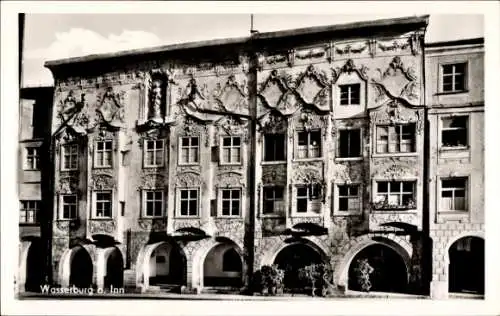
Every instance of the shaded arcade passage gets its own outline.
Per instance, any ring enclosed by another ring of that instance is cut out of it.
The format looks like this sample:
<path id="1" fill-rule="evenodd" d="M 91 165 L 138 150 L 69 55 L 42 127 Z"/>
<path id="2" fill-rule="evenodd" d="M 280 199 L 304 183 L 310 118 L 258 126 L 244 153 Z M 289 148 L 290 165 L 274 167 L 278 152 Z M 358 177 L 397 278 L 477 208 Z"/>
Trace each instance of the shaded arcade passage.
<path id="1" fill-rule="evenodd" d="M 230 243 L 226 243 L 222 244 L 218 244 L 210 250 L 205 259 L 203 267 L 203 280 L 204 286 L 218 286 L 237 287 L 241 287 L 243 283 L 242 280 L 242 274 L 243 264 L 241 256 L 235 248 L 236 246 Z"/>
<path id="2" fill-rule="evenodd" d="M 485 276 L 484 272 L 485 268 L 484 239 L 477 237 L 464 237 L 452 244 L 449 250 L 449 292 L 454 292 L 484 294 L 484 290 Z"/>
<path id="3" fill-rule="evenodd" d="M 360 251 L 353 259 L 349 267 L 348 278 L 348 289 L 356 291 L 363 291 L 362 281 L 360 279 L 360 275 L 358 271 L 359 263 L 364 259 L 368 260 L 369 265 L 374 269 L 369 274 L 369 281 L 371 285 L 369 291 L 391 292 L 402 293 L 407 292 L 408 278 L 407 268 L 403 259 L 396 251 L 389 247 L 381 244 L 377 244 L 368 246 Z"/>

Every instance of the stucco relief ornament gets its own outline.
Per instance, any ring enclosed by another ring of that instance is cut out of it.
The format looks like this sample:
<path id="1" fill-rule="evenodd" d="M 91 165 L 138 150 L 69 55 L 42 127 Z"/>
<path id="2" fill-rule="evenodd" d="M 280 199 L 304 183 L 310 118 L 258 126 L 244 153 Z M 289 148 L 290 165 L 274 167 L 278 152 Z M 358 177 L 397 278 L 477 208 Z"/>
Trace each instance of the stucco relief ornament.
<path id="1" fill-rule="evenodd" d="M 284 79 L 279 75 L 277 70 L 272 70 L 269 75 L 267 79 L 262 83 L 258 95 L 266 106 L 273 108 L 276 108 L 281 100 L 283 96 L 288 89 L 288 87 L 286 83 L 286 79 Z"/>
<path id="2" fill-rule="evenodd" d="M 372 79 L 372 83 L 377 91 L 377 96 L 375 101 L 378 102 L 388 99 L 393 99 L 402 98 L 410 102 L 419 98 L 417 78 L 414 69 L 410 67 L 406 68 L 399 56 L 395 56 L 390 63 L 387 69 L 384 71 L 377 69 L 380 75 L 379 80 Z"/>
<path id="3" fill-rule="evenodd" d="M 348 59 L 345 64 L 341 67 L 338 67 L 334 69 L 332 69 L 332 80 L 335 84 L 340 77 L 342 73 L 345 73 L 349 74 L 353 72 L 356 72 L 360 78 L 364 80 L 368 80 L 368 76 L 367 74 L 368 68 L 364 65 L 357 67 L 352 59 Z"/>
<path id="4" fill-rule="evenodd" d="M 194 187 L 198 186 L 202 184 L 201 177 L 199 173 L 191 172 L 184 172 L 182 173 L 178 173 L 176 177 L 176 185 L 179 187 Z"/>
<path id="5" fill-rule="evenodd" d="M 78 188 L 78 179 L 73 177 L 64 177 L 59 180 L 59 184 L 58 193 L 61 194 L 67 194 L 76 193 L 76 192 Z"/>
<path id="6" fill-rule="evenodd" d="M 92 175 L 91 184 L 91 188 L 95 190 L 99 190 L 110 189 L 114 188 L 115 184 L 112 175 L 108 174 L 94 174 L 96 175 Z"/>
<path id="7" fill-rule="evenodd" d="M 116 225 L 114 220 L 92 220 L 90 221 L 89 222 L 89 231 L 91 234 L 102 233 L 113 233 L 116 228 Z"/>
<path id="8" fill-rule="evenodd" d="M 335 50 L 336 54 L 341 55 L 347 55 L 360 54 L 365 50 L 367 49 L 367 45 L 364 43 L 348 43 L 344 45 L 336 45 Z"/>
<path id="9" fill-rule="evenodd" d="M 248 112 L 248 100 L 247 102 L 248 92 L 245 81 L 241 86 L 237 81 L 235 75 L 230 75 L 227 81 L 222 88 L 219 83 L 214 91 L 214 98 L 221 111 L 232 113 L 245 114 L 249 113 Z"/>
<path id="10" fill-rule="evenodd" d="M 141 178 L 141 186 L 137 188 L 139 189 L 137 190 L 146 189 L 153 189 L 164 188 L 165 186 L 165 178 L 162 174 L 154 173 L 147 173 L 149 174 L 144 174 Z"/>
<path id="11" fill-rule="evenodd" d="M 83 107 L 85 103 L 85 94 L 82 93 L 80 97 L 80 102 L 75 98 L 73 90 L 69 90 L 67 97 L 59 103 L 57 117 L 63 122 L 68 120 L 76 113 L 80 111 Z"/>
<path id="12" fill-rule="evenodd" d="M 124 117 L 123 101 L 124 97 L 124 90 L 118 93 L 114 93 L 112 87 L 108 87 L 97 99 L 98 106 L 96 111 L 102 120 L 111 125 L 117 126 L 123 123 Z"/>
<path id="13" fill-rule="evenodd" d="M 295 83 L 296 89 L 295 89 L 303 101 L 308 104 L 317 106 L 324 111 L 324 106 L 328 106 L 328 79 L 326 74 L 322 71 L 317 71 L 313 65 L 309 65 L 307 69 L 302 73 L 298 77 Z"/>

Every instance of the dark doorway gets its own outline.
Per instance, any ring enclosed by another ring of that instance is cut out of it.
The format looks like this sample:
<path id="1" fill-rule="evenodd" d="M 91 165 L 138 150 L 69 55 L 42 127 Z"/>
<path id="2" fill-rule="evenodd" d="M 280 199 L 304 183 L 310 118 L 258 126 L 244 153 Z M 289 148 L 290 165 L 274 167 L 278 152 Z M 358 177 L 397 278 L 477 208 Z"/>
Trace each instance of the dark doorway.
<path id="1" fill-rule="evenodd" d="M 368 246 L 359 252 L 353 259 L 349 267 L 348 278 L 348 289 L 356 291 L 364 291 L 362 284 L 357 267 L 361 261 L 366 259 L 368 263 L 373 269 L 371 274 L 369 274 L 369 282 L 372 284 L 368 291 L 390 292 L 403 293 L 407 291 L 408 279 L 408 272 L 404 260 L 396 251 L 389 247 L 381 244 L 377 244 Z"/>
<path id="2" fill-rule="evenodd" d="M 70 276 L 70 285 L 73 285 L 79 288 L 88 288 L 92 286 L 93 269 L 93 265 L 91 257 L 85 249 L 81 247 L 77 247 L 79 248 L 75 250 L 71 259 Z"/>
<path id="3" fill-rule="evenodd" d="M 449 292 L 484 294 L 484 282 L 485 277 L 484 272 L 485 267 L 484 256 L 484 239 L 477 237 L 464 237 L 453 243 L 449 250 Z"/>
<path id="4" fill-rule="evenodd" d="M 106 267 L 106 274 L 104 278 L 104 284 L 105 288 L 110 288 L 111 286 L 114 288 L 119 288 L 123 287 L 123 261 L 121 253 L 117 248 L 111 251 L 107 260 Z"/>
<path id="5" fill-rule="evenodd" d="M 308 288 L 312 285 L 306 280 L 302 280 L 299 276 L 299 270 L 306 266 L 323 263 L 323 261 L 319 253 L 309 246 L 304 244 L 292 244 L 280 251 L 276 257 L 274 263 L 278 265 L 279 268 L 285 271 L 284 282 L 285 291 L 297 293 L 309 292 Z"/>
<path id="6" fill-rule="evenodd" d="M 33 241 L 29 247 L 26 264 L 26 273 L 25 290 L 33 292 L 40 292 L 41 290 L 40 285 L 42 285 L 43 279 L 44 264 L 42 246 L 41 242 L 37 241 Z"/>

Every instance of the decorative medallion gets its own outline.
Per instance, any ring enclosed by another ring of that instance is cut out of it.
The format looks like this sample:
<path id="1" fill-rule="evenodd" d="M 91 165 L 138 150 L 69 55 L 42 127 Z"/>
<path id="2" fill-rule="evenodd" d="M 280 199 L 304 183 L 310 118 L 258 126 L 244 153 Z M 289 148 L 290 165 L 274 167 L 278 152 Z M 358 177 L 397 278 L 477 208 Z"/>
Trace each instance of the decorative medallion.
<path id="1" fill-rule="evenodd" d="M 107 87 L 103 93 L 97 97 L 97 103 L 98 105 L 96 111 L 102 120 L 112 125 L 124 122 L 124 110 L 123 106 L 124 100 L 124 96 L 125 92 L 121 91 L 117 93 L 114 92 L 112 87 Z"/>
<path id="2" fill-rule="evenodd" d="M 317 71 L 312 64 L 303 72 L 299 75 L 297 79 L 295 84 L 296 88 L 295 90 L 304 102 L 305 103 L 318 106 L 321 108 L 328 107 L 328 79 L 326 73 Z"/>
<path id="3" fill-rule="evenodd" d="M 248 90 L 246 81 L 239 85 L 234 75 L 230 75 L 225 85 L 221 88 L 219 84 L 214 93 L 215 99 L 221 109 L 225 112 L 244 114 L 248 114 Z"/>
<path id="4" fill-rule="evenodd" d="M 80 111 L 83 107 L 85 103 L 85 94 L 82 93 L 80 97 L 80 101 L 76 100 L 73 90 L 69 90 L 67 97 L 64 100 L 60 102 L 58 108 L 57 117 L 63 122 L 67 121 L 76 113 Z"/>
<path id="5" fill-rule="evenodd" d="M 279 76 L 277 70 L 272 70 L 267 78 L 261 85 L 258 95 L 268 107 L 276 108 L 281 100 L 284 94 L 288 89 L 288 87 L 284 79 Z"/>

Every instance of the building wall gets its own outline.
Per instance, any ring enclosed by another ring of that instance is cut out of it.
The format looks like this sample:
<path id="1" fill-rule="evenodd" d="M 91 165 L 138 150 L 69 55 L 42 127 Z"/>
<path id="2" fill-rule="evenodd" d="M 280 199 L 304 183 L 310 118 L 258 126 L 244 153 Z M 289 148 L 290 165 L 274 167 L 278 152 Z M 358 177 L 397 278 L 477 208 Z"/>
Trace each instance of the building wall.
<path id="1" fill-rule="evenodd" d="M 335 285 L 347 287 L 347 272 L 354 256 L 368 245 L 381 244 L 394 250 L 405 260 L 411 289 L 422 290 L 430 278 L 423 267 L 425 218 L 424 195 L 436 189 L 425 185 L 425 106 L 424 83 L 432 81 L 432 77 L 425 78 L 422 48 L 424 31 L 419 28 L 369 36 L 353 35 L 335 39 L 318 37 L 252 46 L 250 54 L 241 44 L 227 44 L 216 48 L 226 54 L 205 48 L 187 53 L 166 55 L 152 61 L 147 55 L 128 65 L 117 63 L 112 71 L 104 66 L 96 73 L 76 75 L 80 70 L 55 73 L 57 90 L 55 97 L 52 130 L 55 135 L 54 155 L 55 159 L 53 263 L 56 284 L 67 275 L 60 267 L 70 248 L 89 240 L 105 248 L 104 235 L 116 240 L 124 259 L 126 278 L 145 291 L 149 285 L 147 277 L 153 251 L 162 241 L 178 247 L 185 258 L 187 286 L 196 288 L 203 287 L 203 263 L 210 250 L 219 245 L 236 247 L 244 259 L 244 276 L 266 264 L 273 264 L 280 251 L 290 244 L 300 243 L 311 247 L 335 268 Z M 399 154 L 376 154 L 376 125 L 393 123 L 415 123 L 415 153 Z M 376 192 L 376 181 L 406 180 L 415 181 L 415 204 L 403 209 L 380 209 L 373 203 Z M 362 128 L 362 157 L 358 159 L 343 159 L 336 156 L 340 129 Z M 319 213 L 297 214 L 296 190 L 298 184 L 319 184 L 322 190 Z M 297 130 L 321 129 L 321 158 L 297 159 Z M 285 132 L 286 160 L 272 163 L 263 161 L 264 133 Z M 361 184 L 360 211 L 345 214 L 338 210 L 338 187 L 342 184 Z M 224 165 L 219 162 L 221 135 L 236 135 L 242 138 L 241 164 Z M 240 188 L 242 193 L 240 216 L 226 218 L 219 216 L 221 188 Z M 263 215 L 263 187 L 271 184 L 284 186 L 284 201 L 281 214 Z M 165 193 L 163 217 L 151 218 L 144 217 L 142 190 L 163 189 Z M 93 191 L 107 188 L 113 192 L 113 216 L 109 219 L 96 219 L 92 216 L 94 200 Z M 179 216 L 179 191 L 182 187 L 197 189 L 200 196 L 198 216 L 188 218 Z M 165 139 L 165 164 L 150 169 L 144 165 L 144 140 Z M 179 165 L 179 139 L 183 136 L 199 136 L 199 162 L 191 165 Z M 94 167 L 95 140 L 113 139 L 113 166 L 103 169 Z M 347 109 L 339 105 L 339 84 L 361 83 L 361 105 Z M 78 171 L 60 171 L 61 145 L 76 140 L 79 145 Z M 60 194 L 78 194 L 79 220 L 69 221 L 59 219 Z M 324 230 L 318 235 L 306 230 L 305 237 L 297 237 L 304 229 Z M 431 167 L 432 172 L 448 172 L 444 165 Z M 429 118 L 432 145 L 436 135 Z M 483 163 L 471 160 L 471 170 Z M 480 196 L 471 202 L 480 209 Z M 476 124 L 480 117 L 473 114 L 471 122 Z M 249 117 L 258 117 L 255 127 Z M 225 110 L 233 115 L 222 115 Z"/>
<path id="2" fill-rule="evenodd" d="M 430 142 L 429 159 L 429 172 L 430 176 L 429 195 L 429 219 L 430 235 L 433 241 L 432 258 L 432 277 L 431 296 L 439 298 L 448 297 L 449 271 L 449 250 L 453 243 L 462 237 L 473 236 L 484 238 L 484 87 L 484 61 L 482 44 L 457 47 L 445 47 L 429 49 L 426 60 L 428 92 Z M 466 202 L 466 211 L 458 212 L 444 211 L 440 209 L 440 180 L 447 177 L 467 177 Z M 464 115 L 468 117 L 468 143 L 466 147 L 452 150 L 444 149 L 441 145 L 442 118 Z M 445 94 L 441 91 L 440 66 L 444 63 L 457 63 L 467 61 L 466 92 L 451 94 Z"/>

